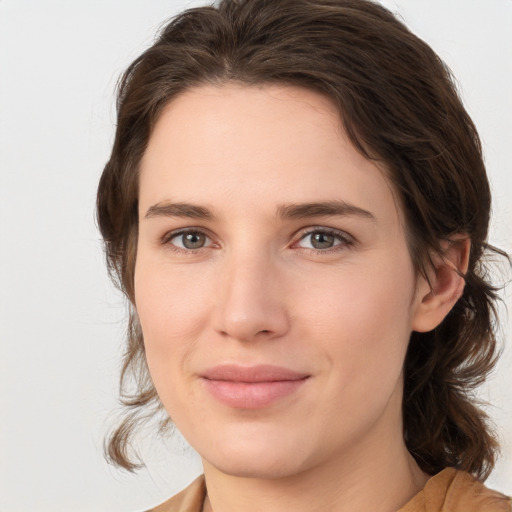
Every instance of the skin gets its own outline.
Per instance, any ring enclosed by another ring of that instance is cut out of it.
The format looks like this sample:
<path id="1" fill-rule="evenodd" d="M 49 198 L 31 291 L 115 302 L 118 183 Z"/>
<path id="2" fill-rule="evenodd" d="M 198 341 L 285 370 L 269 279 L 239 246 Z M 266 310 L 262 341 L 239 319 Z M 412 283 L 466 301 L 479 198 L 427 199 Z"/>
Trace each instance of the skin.
<path id="1" fill-rule="evenodd" d="M 174 422 L 202 458 L 208 491 L 205 509 L 219 512 L 269 510 L 396 511 L 423 487 L 427 478 L 406 450 L 402 433 L 401 407 L 403 388 L 402 367 L 411 331 L 434 329 L 462 293 L 463 282 L 452 268 L 463 268 L 470 248 L 466 241 L 452 246 L 431 271 L 432 288 L 414 271 L 407 247 L 402 216 L 384 171 L 358 154 L 342 130 L 339 115 L 328 100 L 314 92 L 290 86 L 246 86 L 229 83 L 219 87 L 201 86 L 181 94 L 165 108 L 155 127 L 141 165 L 139 208 L 139 236 L 135 278 L 135 301 L 144 336 L 148 366 L 159 397 Z M 247 366 L 272 363 L 309 376 L 298 389 L 266 406 L 253 409 L 226 406 L 208 391 L 201 376 L 207 368 L 226 363 Z M 282 215 L 288 205 L 341 201 L 368 213 L 314 211 L 305 207 L 293 216 Z M 191 230 L 194 247 L 186 249 L 183 228 Z M 178 203 L 196 207 L 172 207 Z"/>

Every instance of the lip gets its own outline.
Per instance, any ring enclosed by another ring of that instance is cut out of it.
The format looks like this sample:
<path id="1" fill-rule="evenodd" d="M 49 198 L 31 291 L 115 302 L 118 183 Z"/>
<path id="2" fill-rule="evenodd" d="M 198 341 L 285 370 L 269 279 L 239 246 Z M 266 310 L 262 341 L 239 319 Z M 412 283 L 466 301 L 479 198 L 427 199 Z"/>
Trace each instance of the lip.
<path id="1" fill-rule="evenodd" d="M 205 371 L 200 376 L 206 388 L 218 401 L 233 408 L 250 409 L 256 409 L 266 407 L 296 392 L 303 385 L 310 375 L 287 368 L 271 365 L 260 365 L 248 367 L 237 365 L 219 365 Z"/>

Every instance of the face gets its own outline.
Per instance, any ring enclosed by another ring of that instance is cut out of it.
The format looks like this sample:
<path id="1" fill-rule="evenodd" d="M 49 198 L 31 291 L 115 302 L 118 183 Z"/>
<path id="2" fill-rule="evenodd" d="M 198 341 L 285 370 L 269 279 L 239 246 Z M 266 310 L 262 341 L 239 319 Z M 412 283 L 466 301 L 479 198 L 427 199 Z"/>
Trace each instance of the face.
<path id="1" fill-rule="evenodd" d="M 374 453 L 375 447 L 401 437 L 402 368 L 409 337 L 418 313 L 417 282 L 405 240 L 403 224 L 390 186 L 382 170 L 359 154 L 344 135 L 337 112 L 327 99 L 313 92 L 289 86 L 244 86 L 229 84 L 221 87 L 201 86 L 184 93 L 169 104 L 157 122 L 141 165 L 139 209 L 140 224 L 135 279 L 135 300 L 144 336 L 148 366 L 159 397 L 176 425 L 207 464 L 232 475 L 277 477 L 291 475 L 316 467 Z"/>

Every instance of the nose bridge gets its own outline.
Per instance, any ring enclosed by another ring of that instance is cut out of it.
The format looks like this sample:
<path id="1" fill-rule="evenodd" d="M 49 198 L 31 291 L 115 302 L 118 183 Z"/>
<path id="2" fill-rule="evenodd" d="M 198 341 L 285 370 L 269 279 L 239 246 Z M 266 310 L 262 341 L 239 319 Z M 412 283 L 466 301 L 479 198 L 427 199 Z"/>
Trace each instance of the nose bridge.
<path id="1" fill-rule="evenodd" d="M 218 312 L 218 328 L 223 334 L 242 341 L 253 339 L 257 336 L 277 337 L 283 334 L 288 326 L 286 300 L 279 282 L 278 263 L 270 251 L 252 248 L 245 250 L 231 251 L 223 263 L 217 308 Z"/>

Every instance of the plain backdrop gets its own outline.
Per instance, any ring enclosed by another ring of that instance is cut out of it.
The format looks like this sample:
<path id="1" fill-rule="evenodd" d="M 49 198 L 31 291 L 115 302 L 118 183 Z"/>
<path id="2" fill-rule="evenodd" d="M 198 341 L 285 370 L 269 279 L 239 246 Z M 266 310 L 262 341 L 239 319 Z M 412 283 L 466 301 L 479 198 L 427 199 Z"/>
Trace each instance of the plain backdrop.
<path id="1" fill-rule="evenodd" d="M 159 26 L 178 11 L 204 2 L 161 0 L 0 0 L 0 512 L 139 511 L 164 500 L 191 481 L 201 470 L 197 457 L 179 438 L 166 445 L 145 441 L 148 468 L 134 476 L 109 467 L 102 458 L 102 438 L 117 413 L 117 382 L 124 330 L 125 302 L 107 280 L 99 236 L 94 223 L 95 189 L 112 141 L 114 121 L 114 87 L 120 72 L 151 42 Z M 462 97 L 482 136 L 495 201 L 491 242 L 512 252 L 512 0 L 392 0 L 384 2 L 443 57 L 458 79 Z M 506 348 L 497 372 L 480 393 L 493 404 L 489 411 L 497 425 L 503 444 L 503 455 L 488 484 L 512 494 L 512 340 L 510 323 L 505 323 L 500 337 Z M 512 307 L 510 290 L 505 301 Z"/>

